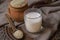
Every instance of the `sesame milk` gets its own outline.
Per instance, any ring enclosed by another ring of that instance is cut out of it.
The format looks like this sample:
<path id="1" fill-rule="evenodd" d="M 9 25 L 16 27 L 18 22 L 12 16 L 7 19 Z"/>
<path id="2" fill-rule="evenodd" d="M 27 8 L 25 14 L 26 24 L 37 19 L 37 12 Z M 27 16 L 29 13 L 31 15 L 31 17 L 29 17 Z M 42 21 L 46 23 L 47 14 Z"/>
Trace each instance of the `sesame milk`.
<path id="1" fill-rule="evenodd" d="M 33 33 L 38 32 L 41 30 L 42 18 L 41 14 L 37 12 L 29 12 L 29 13 L 25 15 L 25 22 L 26 30 Z"/>

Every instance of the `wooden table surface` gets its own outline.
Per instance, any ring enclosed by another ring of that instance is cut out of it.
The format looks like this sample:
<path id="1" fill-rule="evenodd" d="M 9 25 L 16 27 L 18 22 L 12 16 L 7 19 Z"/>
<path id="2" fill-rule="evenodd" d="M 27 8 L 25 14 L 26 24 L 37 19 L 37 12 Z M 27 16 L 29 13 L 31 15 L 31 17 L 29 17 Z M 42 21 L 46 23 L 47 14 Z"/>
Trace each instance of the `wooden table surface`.
<path id="1" fill-rule="evenodd" d="M 5 0 L 5 2 L 4 3 L 0 4 L 0 25 L 7 23 L 6 18 L 5 18 L 5 14 L 8 13 L 8 5 L 9 5 L 10 0 Z M 50 29 L 47 30 L 48 31 L 44 33 L 36 39 L 35 40 L 48 40 L 51 35 L 52 32 L 52 30 Z M 29 5 L 31 4 L 31 1 L 33 3 L 34 1 L 31 0 L 28 0 Z M 35 0 L 35 1 L 37 1 Z M 48 7 L 48 8 L 50 8 Z M 19 24 L 17 23 L 17 24 Z"/>

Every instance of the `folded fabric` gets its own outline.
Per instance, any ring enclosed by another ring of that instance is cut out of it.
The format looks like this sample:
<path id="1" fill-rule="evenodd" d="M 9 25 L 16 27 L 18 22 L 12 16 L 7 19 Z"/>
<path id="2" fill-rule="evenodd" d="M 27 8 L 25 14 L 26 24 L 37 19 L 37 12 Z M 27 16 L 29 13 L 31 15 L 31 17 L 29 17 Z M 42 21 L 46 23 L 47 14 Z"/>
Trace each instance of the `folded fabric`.
<path id="1" fill-rule="evenodd" d="M 36 2 L 30 5 L 30 7 L 39 8 L 41 8 L 39 9 L 43 12 L 42 16 L 43 14 L 43 22 L 45 26 L 45 23 L 47 27 L 49 25 L 50 27 L 50 24 L 52 28 L 54 26 L 54 28 L 56 24 L 56 28 L 54 29 L 57 29 L 58 24 L 60 20 L 59 15 L 60 17 L 60 7 L 59 3 L 60 5 L 60 0 L 56 1 L 57 0 L 51 0 L 51 2 L 50 3 L 46 3 L 42 1 Z M 48 1 L 49 0 L 47 0 L 47 1 Z M 53 25 L 53 24 L 54 24 L 55 25 Z"/>
<path id="2" fill-rule="evenodd" d="M 42 17 L 43 17 L 43 23 L 42 24 L 43 24 L 43 27 L 48 28 L 52 30 L 52 32 L 56 31 L 58 29 L 58 26 L 60 22 L 60 0 L 51 0 L 51 2 L 50 3 L 48 3 L 49 1 L 47 0 L 48 1 L 47 3 L 42 1 L 39 1 L 32 4 L 29 7 L 32 7 L 32 8 L 40 8 L 41 11 L 43 12 Z M 42 38 L 44 38 L 44 40 L 48 40 L 48 38 L 46 38 L 46 36 L 45 37 L 44 36 Z M 40 36 L 39 38 L 41 38 Z M 41 40 L 41 39 L 39 39 L 39 40 Z M 38 40 L 38 38 L 37 39 Z M 48 37 L 48 36 L 47 36 Z"/>

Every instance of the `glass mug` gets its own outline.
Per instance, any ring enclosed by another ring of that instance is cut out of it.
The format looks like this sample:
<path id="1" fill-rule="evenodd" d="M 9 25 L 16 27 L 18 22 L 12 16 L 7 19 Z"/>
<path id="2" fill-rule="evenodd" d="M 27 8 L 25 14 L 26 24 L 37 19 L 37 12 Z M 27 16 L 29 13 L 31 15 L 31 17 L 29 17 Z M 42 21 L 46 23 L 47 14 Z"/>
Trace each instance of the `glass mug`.
<path id="1" fill-rule="evenodd" d="M 31 9 L 27 9 L 24 13 L 24 17 L 25 25 L 27 31 L 33 33 L 39 32 L 41 30 L 42 24 L 42 14 L 41 10 L 40 10 L 36 8 L 29 8 Z"/>

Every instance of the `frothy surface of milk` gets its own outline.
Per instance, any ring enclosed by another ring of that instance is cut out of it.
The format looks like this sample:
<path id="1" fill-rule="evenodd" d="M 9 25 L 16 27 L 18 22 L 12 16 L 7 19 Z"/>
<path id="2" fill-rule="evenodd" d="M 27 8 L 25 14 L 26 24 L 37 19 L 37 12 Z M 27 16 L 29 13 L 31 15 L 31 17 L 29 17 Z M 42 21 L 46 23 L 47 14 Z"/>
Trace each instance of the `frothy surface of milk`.
<path id="1" fill-rule="evenodd" d="M 42 22 L 42 18 L 40 13 L 36 12 L 31 12 L 27 14 L 26 13 L 25 19 L 25 23 L 27 31 L 32 32 L 36 32 L 40 31 Z M 31 18 L 33 19 L 30 19 Z"/>
<path id="2" fill-rule="evenodd" d="M 31 18 L 36 18 L 40 16 L 42 16 L 37 12 L 31 12 L 27 14 L 26 17 Z"/>

